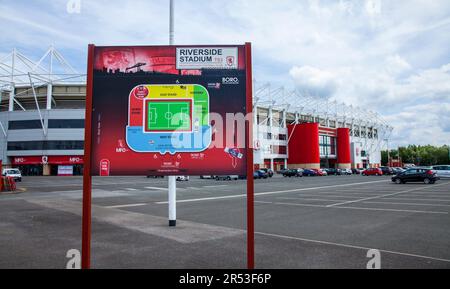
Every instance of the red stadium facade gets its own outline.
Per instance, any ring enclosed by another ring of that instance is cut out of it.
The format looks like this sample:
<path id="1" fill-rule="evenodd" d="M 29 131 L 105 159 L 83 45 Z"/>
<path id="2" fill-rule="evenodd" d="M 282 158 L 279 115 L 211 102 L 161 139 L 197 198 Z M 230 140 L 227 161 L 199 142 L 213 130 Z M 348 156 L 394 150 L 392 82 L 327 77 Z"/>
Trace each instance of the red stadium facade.
<path id="1" fill-rule="evenodd" d="M 287 125 L 289 138 L 288 147 L 288 156 L 287 163 L 289 168 L 305 168 L 318 169 L 322 167 L 352 168 L 351 151 L 351 144 L 349 128 L 332 128 L 320 127 L 318 123 L 301 123 Z"/>
<path id="2" fill-rule="evenodd" d="M 294 124 L 288 126 L 288 133 L 290 137 L 288 145 L 289 156 L 288 161 L 288 167 L 301 168 L 320 168 L 319 136 L 319 127 L 318 123 L 305 123 L 301 124 Z"/>

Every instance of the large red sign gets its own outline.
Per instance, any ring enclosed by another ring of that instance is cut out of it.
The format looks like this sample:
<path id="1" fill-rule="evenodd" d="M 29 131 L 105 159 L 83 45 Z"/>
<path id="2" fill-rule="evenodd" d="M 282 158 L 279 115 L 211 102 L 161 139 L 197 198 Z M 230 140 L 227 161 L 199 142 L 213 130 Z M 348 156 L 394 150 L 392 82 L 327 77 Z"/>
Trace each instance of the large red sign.
<path id="1" fill-rule="evenodd" d="M 247 262 L 249 270 L 254 268 L 254 209 L 252 131 L 252 98 L 251 44 L 237 46 L 153 46 L 131 47 L 97 47 L 89 44 L 87 83 L 85 141 L 85 161 L 83 181 L 82 262 L 82 268 L 90 268 L 92 175 L 146 175 L 150 174 L 173 175 L 202 175 L 247 174 Z"/>
<path id="2" fill-rule="evenodd" d="M 92 115 L 91 145 L 92 149 L 92 175 L 106 175 L 106 159 L 108 163 L 108 175 L 190 175 L 213 174 L 217 175 L 234 174 L 244 175 L 246 167 L 245 140 L 245 125 L 247 113 L 247 74 L 245 45 L 232 46 L 168 46 L 94 47 L 92 74 L 92 107 L 86 107 Z"/>

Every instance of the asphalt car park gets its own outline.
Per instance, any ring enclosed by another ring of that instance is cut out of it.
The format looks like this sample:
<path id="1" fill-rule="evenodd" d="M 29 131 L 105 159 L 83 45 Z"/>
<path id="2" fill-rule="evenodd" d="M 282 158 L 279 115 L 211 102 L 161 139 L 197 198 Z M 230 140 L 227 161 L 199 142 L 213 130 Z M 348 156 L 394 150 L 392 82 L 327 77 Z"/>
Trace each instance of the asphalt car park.
<path id="1" fill-rule="evenodd" d="M 391 182 L 390 176 L 339 176 L 286 178 L 276 175 L 272 178 L 255 180 L 255 232 L 256 268 L 366 268 L 368 249 L 380 250 L 382 268 L 450 268 L 450 179 L 442 179 L 435 184 L 411 183 L 397 185 Z M 167 227 L 167 179 L 154 179 L 143 177 L 106 177 L 93 179 L 92 267 L 97 268 L 246 268 L 245 180 L 218 181 L 191 176 L 189 181 L 177 183 L 177 228 Z M 81 249 L 81 177 L 24 177 L 16 194 L 0 194 L 0 268 L 65 268 L 68 249 Z"/>

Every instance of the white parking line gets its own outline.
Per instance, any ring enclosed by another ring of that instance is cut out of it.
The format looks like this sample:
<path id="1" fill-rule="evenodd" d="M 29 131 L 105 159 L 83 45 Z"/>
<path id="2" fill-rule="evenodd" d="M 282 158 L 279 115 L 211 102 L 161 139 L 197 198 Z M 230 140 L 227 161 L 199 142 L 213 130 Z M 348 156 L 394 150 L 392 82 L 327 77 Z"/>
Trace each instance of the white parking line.
<path id="1" fill-rule="evenodd" d="M 191 199 L 177 200 L 177 203 L 194 202 L 201 201 L 214 200 L 221 199 L 238 198 L 246 196 L 246 194 L 240 194 L 238 195 L 231 195 L 215 197 L 211 197 L 199 198 Z M 165 201 L 160 201 L 162 202 L 155 202 L 155 204 L 166 204 L 169 202 Z"/>
<path id="2" fill-rule="evenodd" d="M 374 183 L 386 182 L 386 180 L 377 180 L 379 181 L 364 182 L 345 184 L 334 185 L 328 186 L 313 187 L 296 189 L 285 190 L 277 191 L 273 191 L 257 193 L 253 194 L 256 196 L 265 195 L 279 194 L 293 192 L 324 189 L 324 188 L 345 187 L 359 185 L 364 185 Z M 191 199 L 177 200 L 177 203 L 184 203 L 191 202 L 204 201 L 222 199 L 227 199 L 244 197 L 247 195 L 245 194 L 238 194 L 236 195 L 232 195 L 213 197 L 199 198 Z M 165 201 L 161 201 L 163 202 L 156 202 L 156 204 L 166 204 L 169 202 Z"/>
<path id="3" fill-rule="evenodd" d="M 147 189 L 155 190 L 159 190 L 168 191 L 168 188 L 154 187 L 144 187 Z M 179 189 L 178 187 L 177 190 Z"/>
<path id="4" fill-rule="evenodd" d="M 375 204 L 385 204 L 402 205 L 406 205 L 429 206 L 437 206 L 450 207 L 450 205 L 446 204 L 437 204 L 417 203 L 413 203 L 395 202 L 390 202 L 370 201 L 368 202 L 364 202 L 362 203 Z"/>
<path id="5" fill-rule="evenodd" d="M 337 195 L 327 194 L 323 194 L 319 192 L 319 194 L 298 194 L 299 197 L 304 197 L 302 196 L 309 197 L 330 197 L 339 199 L 357 199 L 362 197 L 360 196 L 347 196 Z M 375 196 L 381 196 L 379 194 Z M 343 200 L 339 200 L 341 201 Z"/>
<path id="6" fill-rule="evenodd" d="M 289 203 L 276 202 L 264 201 L 254 201 L 255 203 L 266 204 L 283 205 L 301 206 L 308 207 L 315 207 L 326 208 L 326 206 L 324 205 L 315 204 L 311 204 Z"/>
<path id="7" fill-rule="evenodd" d="M 330 245 L 349 248 L 359 249 L 367 251 L 375 248 L 371 248 L 362 246 L 346 244 L 326 241 L 316 240 L 297 237 L 282 235 L 270 233 L 260 232 L 255 232 L 255 234 L 260 235 L 280 238 L 308 242 L 317 243 L 319 244 Z M 405 256 L 425 259 L 446 262 L 450 262 L 450 259 L 447 259 L 422 255 L 415 254 L 395 251 L 382 249 L 377 249 L 381 252 Z"/>
<path id="8" fill-rule="evenodd" d="M 405 193 L 409 193 L 409 192 L 421 190 L 426 188 L 421 187 L 419 188 L 418 188 L 402 191 L 389 194 L 387 194 L 379 196 L 371 197 L 355 200 L 354 200 L 327 205 L 327 207 L 333 207 L 347 204 L 370 200 L 374 199 L 383 198 L 391 196 L 393 196 Z M 427 188 L 431 188 L 448 184 L 449 183 L 445 183 L 443 184 L 435 185 L 427 187 Z"/>
<path id="9" fill-rule="evenodd" d="M 125 190 L 130 191 L 137 191 L 137 189 L 133 188 L 125 188 Z"/>
<path id="10" fill-rule="evenodd" d="M 229 185 L 209 185 L 207 186 L 202 186 L 205 188 L 211 188 L 222 187 L 226 187 Z"/>
<path id="11" fill-rule="evenodd" d="M 315 207 L 338 209 L 349 209 L 360 210 L 379 211 L 400 212 L 417 213 L 438 214 L 449 214 L 448 212 L 442 211 L 433 211 L 411 210 L 393 209 L 362 207 L 350 207 L 338 206 L 340 207 L 334 206 L 332 207 L 324 205 L 309 204 L 293 203 L 273 202 L 255 201 L 255 203 L 259 203 L 270 204 L 279 205 L 296 206 Z"/>
<path id="12" fill-rule="evenodd" d="M 438 199 L 420 198 L 410 198 L 408 197 L 404 198 L 394 197 L 392 198 L 383 198 L 383 200 L 403 200 L 410 201 L 408 200 L 417 201 L 429 201 L 446 202 L 450 202 L 450 200 L 446 199 Z"/>
<path id="13" fill-rule="evenodd" d="M 136 203 L 134 204 L 118 205 L 108 206 L 104 206 L 104 208 L 119 208 L 134 207 L 147 205 L 147 203 Z"/>
<path id="14" fill-rule="evenodd" d="M 337 202 L 341 200 L 322 199 L 308 198 L 302 198 L 286 197 L 277 197 L 277 199 L 294 200 L 301 200 L 318 201 L 322 201 Z"/>
<path id="15" fill-rule="evenodd" d="M 438 195 L 432 194 L 420 193 L 420 196 L 419 194 L 415 194 L 411 193 L 411 196 L 414 197 L 421 197 L 438 198 L 447 198 L 450 202 L 450 196 L 448 195 Z"/>

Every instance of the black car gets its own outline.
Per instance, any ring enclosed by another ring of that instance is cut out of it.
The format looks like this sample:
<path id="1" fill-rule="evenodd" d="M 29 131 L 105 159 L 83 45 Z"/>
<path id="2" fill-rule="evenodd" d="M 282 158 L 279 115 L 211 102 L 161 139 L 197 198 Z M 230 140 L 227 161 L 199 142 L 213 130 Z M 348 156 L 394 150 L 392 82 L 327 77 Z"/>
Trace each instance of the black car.
<path id="1" fill-rule="evenodd" d="M 393 175 L 395 174 L 393 169 L 390 167 L 380 167 L 381 171 L 382 169 L 383 175 Z"/>
<path id="2" fill-rule="evenodd" d="M 329 168 L 327 169 L 326 170 L 328 175 L 342 175 L 343 173 L 341 169 L 335 168 Z"/>
<path id="3" fill-rule="evenodd" d="M 272 177 L 274 173 L 272 169 L 268 168 L 263 168 L 259 169 L 267 173 L 268 177 Z"/>
<path id="4" fill-rule="evenodd" d="M 426 184 L 434 184 L 438 179 L 439 181 L 439 177 L 436 176 L 436 172 L 430 169 L 424 168 L 410 168 L 403 172 L 396 175 L 391 178 L 393 183 L 394 182 L 398 184 L 409 182 L 423 182 Z"/>
<path id="5" fill-rule="evenodd" d="M 356 168 L 353 168 L 351 169 L 353 174 L 361 174 L 361 171 L 360 170 Z"/>
<path id="6" fill-rule="evenodd" d="M 302 171 L 300 172 L 299 170 L 295 169 L 290 169 L 283 172 L 283 174 L 284 177 L 302 177 Z"/>

